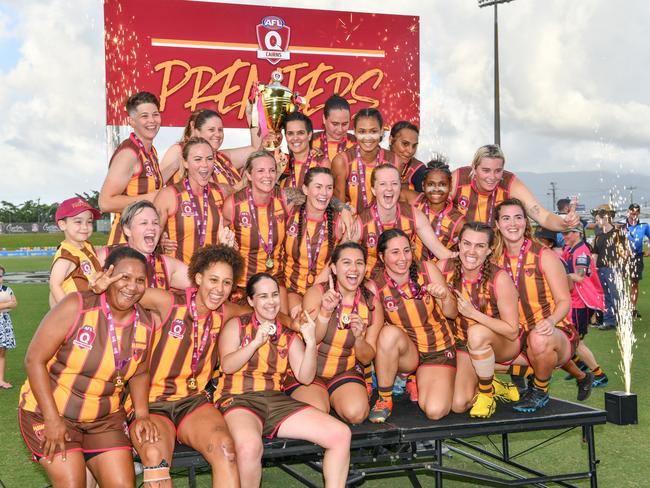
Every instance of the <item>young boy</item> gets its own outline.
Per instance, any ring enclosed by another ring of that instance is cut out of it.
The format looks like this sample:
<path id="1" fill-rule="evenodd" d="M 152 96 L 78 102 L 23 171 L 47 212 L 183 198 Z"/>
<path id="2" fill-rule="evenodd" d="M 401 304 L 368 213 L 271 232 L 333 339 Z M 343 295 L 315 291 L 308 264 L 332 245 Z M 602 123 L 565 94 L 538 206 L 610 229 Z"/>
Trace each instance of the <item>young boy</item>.
<path id="1" fill-rule="evenodd" d="M 64 232 L 65 238 L 61 243 L 54 257 L 49 280 L 50 290 L 50 307 L 54 306 L 68 294 L 75 291 L 84 291 L 88 289 L 88 277 L 101 269 L 96 250 L 88 240 L 93 233 L 93 220 L 100 218 L 101 213 L 82 198 L 75 197 L 63 201 L 57 209 L 55 216 L 59 228 Z"/>

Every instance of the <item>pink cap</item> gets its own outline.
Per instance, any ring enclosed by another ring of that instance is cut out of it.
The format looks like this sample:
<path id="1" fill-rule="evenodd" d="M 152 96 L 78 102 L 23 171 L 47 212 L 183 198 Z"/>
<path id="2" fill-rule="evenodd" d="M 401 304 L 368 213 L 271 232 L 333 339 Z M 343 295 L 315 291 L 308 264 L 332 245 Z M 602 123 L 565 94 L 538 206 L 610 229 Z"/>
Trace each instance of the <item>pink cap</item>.
<path id="1" fill-rule="evenodd" d="M 99 219 L 101 217 L 101 213 L 82 198 L 78 197 L 73 197 L 62 202 L 58 207 L 55 214 L 56 221 L 69 217 L 73 217 L 89 209 L 95 220 Z"/>

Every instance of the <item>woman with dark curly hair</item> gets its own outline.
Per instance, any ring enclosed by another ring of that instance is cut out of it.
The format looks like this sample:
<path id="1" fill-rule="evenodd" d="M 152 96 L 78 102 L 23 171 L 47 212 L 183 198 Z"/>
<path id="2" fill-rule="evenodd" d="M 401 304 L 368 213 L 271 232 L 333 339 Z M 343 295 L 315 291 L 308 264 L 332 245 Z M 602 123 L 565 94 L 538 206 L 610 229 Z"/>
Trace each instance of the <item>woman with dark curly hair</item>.
<path id="1" fill-rule="evenodd" d="M 227 301 L 236 280 L 243 268 L 242 258 L 230 247 L 219 245 L 199 248 L 193 255 L 188 268 L 188 274 L 194 286 L 182 292 L 174 293 L 157 289 L 147 289 L 141 303 L 160 317 L 162 324 L 154 336 L 150 365 L 149 412 L 159 430 L 158 442 L 146 444 L 133 440 L 144 467 L 145 482 L 159 481 L 161 487 L 171 486 L 169 471 L 175 443 L 181 442 L 199 451 L 211 465 L 214 473 L 213 486 L 239 486 L 239 482 L 233 442 L 221 413 L 212 407 L 205 391 L 218 362 L 217 339 L 223 324 L 231 318 L 246 312 L 250 308 L 239 306 Z"/>
<path id="2" fill-rule="evenodd" d="M 407 374 L 415 372 L 415 382 L 411 381 L 407 386 L 412 401 L 417 401 L 427 417 L 435 420 L 443 417 L 449 413 L 452 403 L 455 372 L 455 355 L 453 334 L 447 319 L 453 319 L 457 316 L 456 299 L 447 287 L 443 277 L 432 262 L 416 263 L 413 259 L 410 241 L 404 231 L 395 228 L 383 232 L 379 237 L 377 249 L 384 266 L 383 272 L 375 277 L 387 324 L 383 327 L 378 340 L 375 364 L 379 397 L 370 414 L 371 422 L 384 422 L 392 412 L 392 388 L 397 373 Z"/>
<path id="3" fill-rule="evenodd" d="M 470 416 L 488 418 L 493 414 L 496 408 L 495 397 L 507 401 L 518 401 L 519 397 L 516 387 L 502 383 L 494 378 L 495 363 L 511 361 L 519 354 L 521 337 L 518 316 L 518 295 L 513 282 L 506 272 L 489 261 L 495 242 L 495 233 L 490 225 L 477 222 L 467 222 L 459 233 L 459 254 L 456 258 L 439 262 L 438 266 L 458 298 L 458 313 L 454 330 L 458 360 L 452 409 L 456 412 L 465 412 L 471 405 Z M 478 377 L 478 396 L 475 393 Z"/>

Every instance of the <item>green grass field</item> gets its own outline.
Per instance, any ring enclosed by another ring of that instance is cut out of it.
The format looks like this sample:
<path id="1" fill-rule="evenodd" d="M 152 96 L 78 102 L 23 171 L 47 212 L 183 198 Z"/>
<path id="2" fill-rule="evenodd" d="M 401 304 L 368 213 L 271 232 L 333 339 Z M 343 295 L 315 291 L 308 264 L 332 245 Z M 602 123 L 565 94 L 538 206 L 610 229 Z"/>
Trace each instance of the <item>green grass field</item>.
<path id="1" fill-rule="evenodd" d="M 64 238 L 62 231 L 54 233 L 35 233 L 13 234 L 0 234 L 0 249 L 12 250 L 21 248 L 38 246 L 41 247 L 55 247 L 59 245 Z M 95 245 L 105 245 L 109 234 L 96 232 L 91 236 L 90 241 Z"/>
<path id="2" fill-rule="evenodd" d="M 648 487 L 647 451 L 650 446 L 650 378 L 646 376 L 647 366 L 650 361 L 650 338 L 645 335 L 650 321 L 650 309 L 645 296 L 650 287 L 650 277 L 642 282 L 644 286 L 639 308 L 645 319 L 636 322 L 637 343 L 634 357 L 632 389 L 638 396 L 639 425 L 629 426 L 605 425 L 596 427 L 596 451 L 599 459 L 598 478 L 600 487 Z M 7 353 L 7 379 L 16 387 L 11 390 L 0 390 L 0 454 L 0 478 L 7 488 L 43 488 L 49 483 L 40 468 L 30 461 L 30 456 L 22 441 L 17 424 L 18 391 L 25 377 L 23 365 L 24 354 L 31 337 L 40 320 L 47 310 L 47 285 L 12 285 L 20 305 L 12 314 L 17 338 L 18 348 Z M 518 461 L 551 473 L 586 470 L 586 447 L 581 441 L 581 431 L 575 430 L 554 440 L 545 447 L 521 456 Z M 586 340 L 610 378 L 610 384 L 604 389 L 596 389 L 586 404 L 604 409 L 604 391 L 622 390 L 623 386 L 618 372 L 619 356 L 614 332 L 592 330 Z M 520 452 L 548 437 L 550 431 L 516 434 L 511 437 L 511 453 Z M 50 264 L 39 258 L 14 258 L 10 261 L 2 259 L 0 263 L 13 271 L 48 269 Z M 278 469 L 264 469 L 263 486 L 282 486 L 286 488 L 301 486 Z M 551 387 L 552 395 L 575 401 L 575 383 L 562 381 L 563 374 L 556 371 Z M 364 486 L 382 488 L 410 485 L 405 477 L 384 478 L 366 481 Z M 455 456 L 444 461 L 449 466 L 475 469 L 471 462 Z M 462 482 L 454 479 L 446 480 L 445 487 L 466 487 L 477 486 L 476 482 Z M 488 446 L 491 440 L 499 445 L 500 436 L 473 438 L 473 442 Z M 199 486 L 210 487 L 210 476 L 205 474 L 198 477 Z M 420 478 L 424 486 L 434 486 L 434 478 L 423 474 Z M 176 486 L 186 486 L 186 480 L 178 479 Z M 589 486 L 588 482 L 582 481 L 577 486 Z"/>

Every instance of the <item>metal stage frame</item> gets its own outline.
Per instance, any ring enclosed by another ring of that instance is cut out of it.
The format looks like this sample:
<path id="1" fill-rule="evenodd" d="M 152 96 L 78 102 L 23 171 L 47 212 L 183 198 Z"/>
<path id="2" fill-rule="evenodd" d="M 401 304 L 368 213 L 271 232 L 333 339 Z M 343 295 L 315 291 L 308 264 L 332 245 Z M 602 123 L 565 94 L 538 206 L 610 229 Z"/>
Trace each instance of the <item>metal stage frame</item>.
<path id="1" fill-rule="evenodd" d="M 529 485 L 541 487 L 553 486 L 576 487 L 569 481 L 589 479 L 591 488 L 598 487 L 596 470 L 598 462 L 595 450 L 594 425 L 606 424 L 606 412 L 572 402 L 552 398 L 548 406 L 533 414 L 516 413 L 506 404 L 499 404 L 496 413 L 489 419 L 473 419 L 467 414 L 451 414 L 437 422 L 427 419 L 416 405 L 409 402 L 406 396 L 396 399 L 393 414 L 385 424 L 372 424 L 368 422 L 352 427 L 351 460 L 347 486 L 358 486 L 368 479 L 382 475 L 400 473 L 405 475 L 413 487 L 422 487 L 417 474 L 433 474 L 436 488 L 442 488 L 445 475 L 466 480 L 476 480 L 492 486 L 520 486 Z M 546 474 L 520 463 L 516 458 L 578 428 L 587 447 L 587 470 L 556 474 Z M 264 466 L 277 466 L 308 487 L 320 487 L 293 466 L 303 464 L 316 471 L 321 472 L 322 449 L 313 444 L 297 440 L 275 439 L 265 442 L 263 461 Z M 201 455 L 186 446 L 178 445 L 171 464 L 174 470 L 181 469 L 187 470 L 189 488 L 195 488 L 197 470 L 208 465 Z M 547 430 L 562 432 L 550 434 L 548 438 L 519 453 L 510 453 L 510 434 Z M 462 456 L 496 472 L 499 476 L 448 467 L 444 464 L 445 452 Z M 493 443 L 497 454 L 467 441 L 469 437 L 500 435 L 500 447 Z"/>

